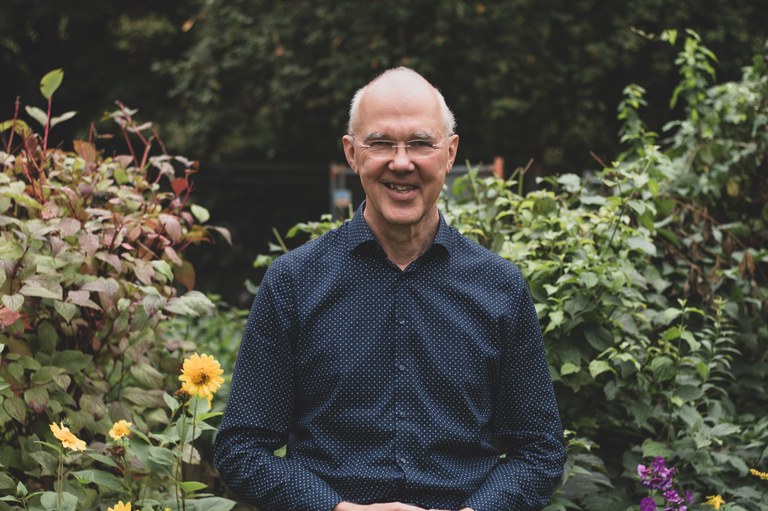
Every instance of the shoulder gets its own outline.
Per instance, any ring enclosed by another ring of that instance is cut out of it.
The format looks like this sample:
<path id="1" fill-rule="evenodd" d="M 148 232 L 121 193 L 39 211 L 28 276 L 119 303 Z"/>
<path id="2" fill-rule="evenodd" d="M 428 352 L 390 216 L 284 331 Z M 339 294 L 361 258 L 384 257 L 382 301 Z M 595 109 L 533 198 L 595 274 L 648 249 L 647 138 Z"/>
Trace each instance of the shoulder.
<path id="1" fill-rule="evenodd" d="M 481 275 L 492 275 L 503 281 L 524 282 L 524 277 L 518 265 L 483 246 L 461 233 L 453 227 L 449 227 L 452 239 L 451 256 L 452 263 L 459 270 L 472 272 Z"/>
<path id="2" fill-rule="evenodd" d="M 264 279 L 267 280 L 299 274 L 305 275 L 309 272 L 321 271 L 326 265 L 342 260 L 344 255 L 347 251 L 346 234 L 346 223 L 281 255 L 272 262 L 267 270 Z"/>

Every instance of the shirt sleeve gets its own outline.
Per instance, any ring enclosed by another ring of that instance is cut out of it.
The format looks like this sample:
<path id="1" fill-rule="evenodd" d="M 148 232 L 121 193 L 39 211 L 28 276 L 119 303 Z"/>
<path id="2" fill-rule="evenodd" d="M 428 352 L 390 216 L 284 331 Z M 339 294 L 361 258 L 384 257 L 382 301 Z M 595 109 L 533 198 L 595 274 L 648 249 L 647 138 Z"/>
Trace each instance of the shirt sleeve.
<path id="1" fill-rule="evenodd" d="M 495 437 L 504 444 L 506 455 L 489 475 L 480 488 L 469 497 L 462 506 L 479 511 L 524 511 L 541 509 L 547 504 L 562 475 L 565 458 L 562 426 L 546 359 L 541 331 L 531 296 L 527 286 L 520 275 L 518 315 L 509 318 L 502 327 L 506 340 L 494 410 L 493 429 Z"/>
<path id="2" fill-rule="evenodd" d="M 214 455 L 216 467 L 227 486 L 246 501 L 257 506 L 262 511 L 280 510 L 307 511 L 331 511 L 342 499 L 326 482 L 294 460 L 275 456 L 274 451 L 286 443 L 293 410 L 293 338 L 295 334 L 295 310 L 289 277 L 277 260 L 269 269 L 262 282 L 250 312 L 233 374 L 230 396 L 215 442 Z"/>

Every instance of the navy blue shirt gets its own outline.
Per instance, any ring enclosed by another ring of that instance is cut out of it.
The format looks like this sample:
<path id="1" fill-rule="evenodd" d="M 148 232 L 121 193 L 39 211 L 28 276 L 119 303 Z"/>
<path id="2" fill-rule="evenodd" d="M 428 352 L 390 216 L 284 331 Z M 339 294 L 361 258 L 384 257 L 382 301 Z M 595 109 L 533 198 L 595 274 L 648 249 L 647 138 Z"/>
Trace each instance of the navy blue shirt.
<path id="1" fill-rule="evenodd" d="M 470 507 L 478 511 L 508 511 L 538 509 L 546 504 L 561 475 L 564 462 L 563 433 L 545 357 L 539 324 L 528 288 L 518 268 L 450 228 L 442 217 L 432 246 L 403 271 L 389 261 L 364 220 L 362 206 L 350 222 L 280 257 L 269 267 L 253 303 L 233 375 L 230 398 L 215 443 L 215 461 L 222 478 L 231 489 L 263 511 L 329 511 L 342 500 L 360 504 L 399 501 L 427 508 L 452 509 Z M 283 459 L 272 454 L 285 443 L 288 451 Z"/>

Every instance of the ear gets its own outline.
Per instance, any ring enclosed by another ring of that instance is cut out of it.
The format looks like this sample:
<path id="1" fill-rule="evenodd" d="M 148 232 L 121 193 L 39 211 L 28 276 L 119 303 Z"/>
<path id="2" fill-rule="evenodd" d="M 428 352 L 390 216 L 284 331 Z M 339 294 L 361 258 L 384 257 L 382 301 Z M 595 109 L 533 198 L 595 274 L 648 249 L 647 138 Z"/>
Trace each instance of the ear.
<path id="1" fill-rule="evenodd" d="M 344 135 L 342 138 L 342 142 L 345 155 L 348 164 L 351 169 L 357 174 L 358 170 L 355 158 L 356 150 L 354 143 L 354 141 L 350 135 Z"/>
<path id="2" fill-rule="evenodd" d="M 451 172 L 450 171 L 455 161 L 457 154 L 459 139 L 459 135 L 455 134 L 451 136 L 449 144 L 449 152 L 447 168 L 447 172 Z"/>

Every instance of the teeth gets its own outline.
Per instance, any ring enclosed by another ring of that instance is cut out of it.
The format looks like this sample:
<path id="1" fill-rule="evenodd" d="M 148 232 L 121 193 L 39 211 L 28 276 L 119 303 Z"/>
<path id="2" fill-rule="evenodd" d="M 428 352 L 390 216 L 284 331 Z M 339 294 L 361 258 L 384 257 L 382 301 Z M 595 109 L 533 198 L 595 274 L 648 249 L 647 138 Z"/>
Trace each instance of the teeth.
<path id="1" fill-rule="evenodd" d="M 402 191 L 401 192 L 413 189 L 415 187 L 406 185 L 407 186 L 403 186 L 392 184 L 387 184 L 388 188 L 398 191 Z"/>

